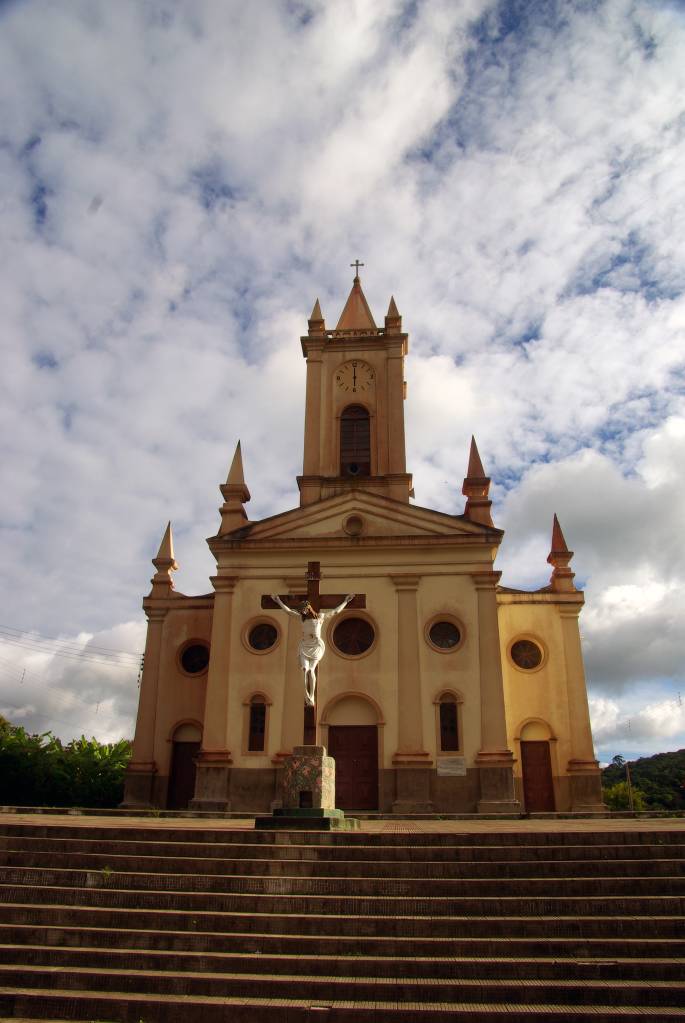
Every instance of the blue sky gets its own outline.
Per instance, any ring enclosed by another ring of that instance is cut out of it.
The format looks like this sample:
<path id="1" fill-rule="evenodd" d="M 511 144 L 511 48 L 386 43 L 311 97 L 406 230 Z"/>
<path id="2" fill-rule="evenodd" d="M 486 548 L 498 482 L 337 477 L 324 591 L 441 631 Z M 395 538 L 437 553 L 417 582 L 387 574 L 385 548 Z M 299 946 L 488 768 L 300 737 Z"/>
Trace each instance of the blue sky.
<path id="1" fill-rule="evenodd" d="M 2 503 L 0 525 L 4 579 L 0 637 L 0 712 L 30 728 L 113 737 L 130 734 L 138 694 L 129 658 L 114 666 L 97 660 L 99 648 L 140 651 L 145 638 L 140 602 L 166 520 L 173 519 L 181 592 L 207 592 L 212 563 L 204 539 L 216 531 L 218 492 L 240 436 L 254 519 L 296 505 L 302 446 L 304 367 L 298 341 L 317 295 L 329 324 L 336 321 L 350 287 L 350 261 L 361 258 L 365 293 L 378 320 L 393 293 L 412 341 L 408 364 L 407 437 L 418 503 L 458 514 L 471 432 L 493 481 L 495 522 L 507 531 L 498 564 L 506 586 L 544 585 L 552 515 L 558 513 L 587 599 L 583 627 L 595 736 L 602 759 L 685 747 L 683 589 L 685 256 L 685 12 L 680 4 L 660 2 L 490 3 L 480 0 L 277 2 L 72 2 L 17 1 L 0 6 L 0 227 L 3 241 Z M 71 653 L 90 651 L 90 659 L 60 656 L 40 636 L 59 637 Z"/>

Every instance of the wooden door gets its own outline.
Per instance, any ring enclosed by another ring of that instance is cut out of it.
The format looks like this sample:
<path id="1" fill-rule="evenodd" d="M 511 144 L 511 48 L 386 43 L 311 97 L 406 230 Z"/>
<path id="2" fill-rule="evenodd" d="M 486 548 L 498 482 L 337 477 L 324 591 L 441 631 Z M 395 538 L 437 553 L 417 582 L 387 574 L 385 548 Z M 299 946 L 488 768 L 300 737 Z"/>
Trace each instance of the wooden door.
<path id="1" fill-rule="evenodd" d="M 555 803 L 549 741 L 521 741 L 521 753 L 524 799 L 526 812 L 546 812 L 555 810 Z"/>
<path id="2" fill-rule="evenodd" d="M 173 746 L 167 803 L 167 809 L 186 809 L 194 795 L 196 774 L 196 766 L 194 761 L 200 749 L 201 742 L 197 741 L 174 741 Z"/>
<path id="3" fill-rule="evenodd" d="M 336 807 L 345 810 L 374 810 L 378 808 L 378 749 L 377 726 L 373 725 L 338 726 L 330 725 L 328 739 L 329 746 L 328 752 L 336 761 Z"/>

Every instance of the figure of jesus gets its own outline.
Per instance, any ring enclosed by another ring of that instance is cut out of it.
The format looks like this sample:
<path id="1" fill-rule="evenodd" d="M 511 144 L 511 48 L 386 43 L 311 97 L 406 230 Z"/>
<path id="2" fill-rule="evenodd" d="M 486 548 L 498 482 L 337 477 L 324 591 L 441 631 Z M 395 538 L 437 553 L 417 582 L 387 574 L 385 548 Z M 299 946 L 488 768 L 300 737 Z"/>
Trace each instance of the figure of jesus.
<path id="1" fill-rule="evenodd" d="M 339 606 L 330 610 L 317 613 L 309 601 L 305 601 L 298 611 L 292 609 L 282 602 L 278 595 L 271 594 L 272 599 L 286 612 L 301 619 L 302 625 L 302 638 L 299 648 L 299 662 L 304 673 L 305 701 L 308 706 L 315 707 L 316 675 L 317 666 L 325 652 L 325 645 L 321 635 L 323 623 L 344 610 L 348 603 L 354 598 L 354 594 L 348 594 Z"/>

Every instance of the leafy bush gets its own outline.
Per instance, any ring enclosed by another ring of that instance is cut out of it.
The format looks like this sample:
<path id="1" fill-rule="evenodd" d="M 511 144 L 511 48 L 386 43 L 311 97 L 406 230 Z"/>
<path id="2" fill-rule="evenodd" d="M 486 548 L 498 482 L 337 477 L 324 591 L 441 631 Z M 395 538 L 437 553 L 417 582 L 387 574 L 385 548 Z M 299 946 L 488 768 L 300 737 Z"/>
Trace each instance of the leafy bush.
<path id="1" fill-rule="evenodd" d="M 628 786 L 627 782 L 623 781 L 603 789 L 604 800 L 610 810 L 614 811 L 630 809 L 630 804 Z M 644 795 L 640 790 L 632 787 L 633 806 L 633 810 L 638 811 L 646 810 L 646 804 Z"/>
<path id="2" fill-rule="evenodd" d="M 111 744 L 102 744 L 93 738 L 89 740 L 83 736 L 65 745 L 49 732 L 38 735 L 28 734 L 22 726 L 13 726 L 2 719 L 0 723 L 0 803 L 8 805 L 107 807 L 116 807 L 123 797 L 123 776 L 131 751 L 130 743 L 124 740 Z"/>

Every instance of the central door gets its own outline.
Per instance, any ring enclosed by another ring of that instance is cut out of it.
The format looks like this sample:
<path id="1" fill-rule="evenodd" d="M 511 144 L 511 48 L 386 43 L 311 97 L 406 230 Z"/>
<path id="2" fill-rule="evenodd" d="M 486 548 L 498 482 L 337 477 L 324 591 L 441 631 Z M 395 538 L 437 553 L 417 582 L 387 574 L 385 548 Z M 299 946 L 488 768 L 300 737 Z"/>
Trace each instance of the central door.
<path id="1" fill-rule="evenodd" d="M 378 806 L 378 737 L 376 725 L 330 725 L 328 736 L 328 752 L 335 759 L 336 769 L 336 807 L 345 810 L 376 810 Z"/>
<path id="2" fill-rule="evenodd" d="M 521 755 L 525 808 L 526 812 L 546 812 L 555 810 L 555 803 L 549 741 L 521 741 Z"/>

